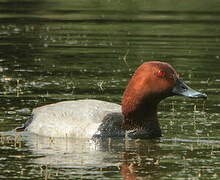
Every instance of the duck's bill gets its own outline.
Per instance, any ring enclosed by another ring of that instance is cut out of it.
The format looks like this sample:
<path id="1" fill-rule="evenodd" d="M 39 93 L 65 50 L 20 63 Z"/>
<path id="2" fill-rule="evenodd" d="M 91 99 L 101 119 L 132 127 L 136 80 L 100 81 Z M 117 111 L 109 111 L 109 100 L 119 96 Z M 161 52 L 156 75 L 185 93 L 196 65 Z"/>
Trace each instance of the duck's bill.
<path id="1" fill-rule="evenodd" d="M 176 85 L 173 87 L 172 92 L 175 95 L 179 95 L 188 97 L 193 98 L 200 98 L 207 99 L 207 95 L 203 93 L 196 91 L 192 89 L 188 86 L 182 81 L 180 79 L 176 79 Z"/>

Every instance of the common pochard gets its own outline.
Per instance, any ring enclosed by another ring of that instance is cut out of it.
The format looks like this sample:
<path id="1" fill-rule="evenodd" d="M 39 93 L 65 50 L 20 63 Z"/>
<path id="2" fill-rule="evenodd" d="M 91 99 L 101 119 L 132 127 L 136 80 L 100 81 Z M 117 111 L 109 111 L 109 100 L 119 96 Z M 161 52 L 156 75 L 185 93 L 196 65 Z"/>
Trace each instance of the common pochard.
<path id="1" fill-rule="evenodd" d="M 92 138 L 124 137 L 126 136 L 130 138 L 150 138 L 161 137 L 161 131 L 157 115 L 157 107 L 160 101 L 170 96 L 179 95 L 194 98 L 207 98 L 207 95 L 194 90 L 187 86 L 179 77 L 177 73 L 172 66 L 167 63 L 158 61 L 152 61 L 144 63 L 138 67 L 128 84 L 124 92 L 122 99 L 122 105 L 103 101 L 90 99 L 70 101 L 65 101 L 40 107 L 34 109 L 30 120 L 25 123 L 23 127 L 17 128 L 17 131 L 21 130 L 25 130 L 39 135 L 51 137 L 69 137 Z"/>

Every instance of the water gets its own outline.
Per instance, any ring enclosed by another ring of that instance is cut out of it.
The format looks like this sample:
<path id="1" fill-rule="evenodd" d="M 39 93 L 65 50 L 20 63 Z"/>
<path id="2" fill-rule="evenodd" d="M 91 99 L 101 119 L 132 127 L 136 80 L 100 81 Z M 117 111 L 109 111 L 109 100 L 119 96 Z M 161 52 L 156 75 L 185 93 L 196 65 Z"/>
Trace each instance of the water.
<path id="1" fill-rule="evenodd" d="M 219 179 L 220 175 L 220 116 L 219 112 L 220 104 L 219 92 L 220 88 L 220 10 L 217 0 L 181 2 L 175 0 L 141 1 L 113 1 L 109 0 L 55 1 L 50 0 L 42 1 L 12 1 L 0 0 L 0 58 L 1 86 L 0 129 L 1 133 L 0 144 L 0 179 L 7 179 L 130 179 Z M 200 100 L 187 99 L 182 97 L 176 97 L 168 98 L 159 105 L 159 116 L 163 134 L 163 138 L 156 140 L 107 140 L 103 142 L 94 142 L 86 140 L 72 139 L 59 139 L 43 138 L 28 134 L 14 134 L 13 129 L 23 124 L 28 118 L 33 108 L 39 106 L 64 100 L 90 98 L 94 98 L 119 103 L 124 89 L 132 73 L 143 61 L 158 60 L 165 61 L 173 65 L 184 80 L 192 87 L 208 94 L 208 100 L 204 102 Z"/>

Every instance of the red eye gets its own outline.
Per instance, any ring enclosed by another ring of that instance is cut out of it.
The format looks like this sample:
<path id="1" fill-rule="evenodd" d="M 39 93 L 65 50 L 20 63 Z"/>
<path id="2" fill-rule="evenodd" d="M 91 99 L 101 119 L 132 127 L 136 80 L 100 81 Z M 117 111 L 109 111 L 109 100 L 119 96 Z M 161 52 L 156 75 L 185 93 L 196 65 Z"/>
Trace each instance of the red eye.
<path id="1" fill-rule="evenodd" d="M 158 77 L 164 77 L 165 76 L 165 72 L 163 71 L 158 71 L 157 74 Z"/>

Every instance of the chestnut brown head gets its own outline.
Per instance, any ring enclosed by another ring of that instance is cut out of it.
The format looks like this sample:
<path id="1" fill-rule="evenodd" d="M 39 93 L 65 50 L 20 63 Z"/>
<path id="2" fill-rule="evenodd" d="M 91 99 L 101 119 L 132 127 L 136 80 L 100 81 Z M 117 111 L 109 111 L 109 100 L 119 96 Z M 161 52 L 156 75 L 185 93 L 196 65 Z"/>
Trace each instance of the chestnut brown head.
<path id="1" fill-rule="evenodd" d="M 151 62 L 146 62 L 141 65 L 135 72 L 128 84 L 126 89 L 123 95 L 122 104 L 122 112 L 125 117 L 125 122 L 127 118 L 128 122 L 137 121 L 143 121 L 143 119 L 157 119 L 156 116 L 157 106 L 160 101 L 167 97 L 176 95 L 180 95 L 195 98 L 206 98 L 207 96 L 188 87 L 184 82 L 180 80 L 177 73 L 173 67 L 167 63 L 158 61 L 149 61 Z"/>

